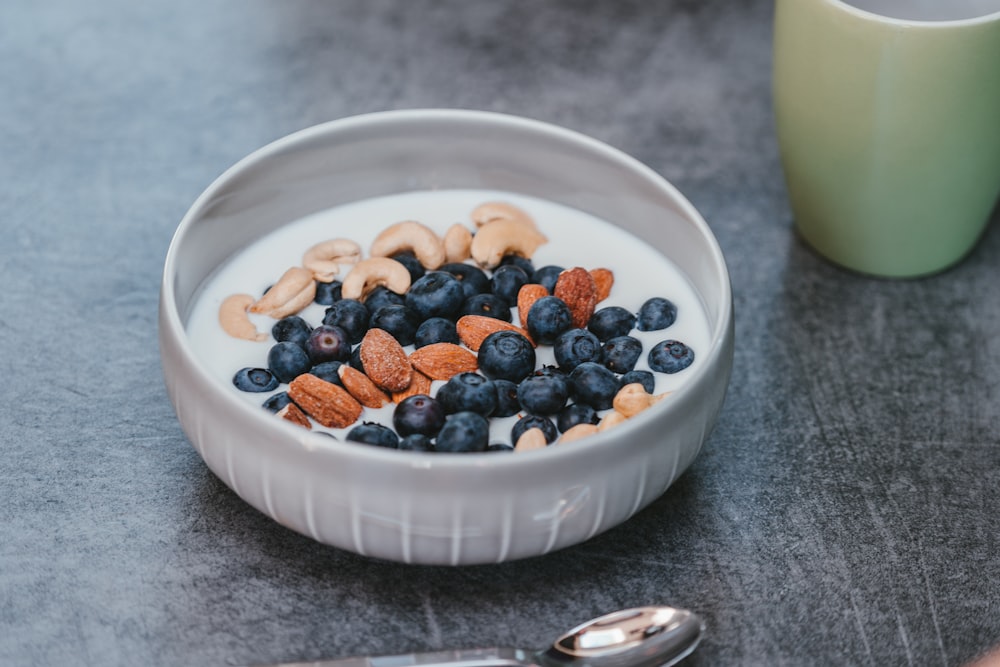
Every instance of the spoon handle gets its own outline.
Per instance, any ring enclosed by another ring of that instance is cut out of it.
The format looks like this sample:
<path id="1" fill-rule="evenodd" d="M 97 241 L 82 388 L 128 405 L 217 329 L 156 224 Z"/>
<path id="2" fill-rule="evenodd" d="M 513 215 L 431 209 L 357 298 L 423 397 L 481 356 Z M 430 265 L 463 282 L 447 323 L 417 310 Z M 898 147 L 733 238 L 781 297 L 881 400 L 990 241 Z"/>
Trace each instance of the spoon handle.
<path id="1" fill-rule="evenodd" d="M 452 650 L 381 656 L 365 656 L 304 662 L 289 662 L 272 665 L 266 667 L 527 667 L 533 663 L 534 653 L 519 649 L 501 648 L 481 648 L 477 649 Z"/>

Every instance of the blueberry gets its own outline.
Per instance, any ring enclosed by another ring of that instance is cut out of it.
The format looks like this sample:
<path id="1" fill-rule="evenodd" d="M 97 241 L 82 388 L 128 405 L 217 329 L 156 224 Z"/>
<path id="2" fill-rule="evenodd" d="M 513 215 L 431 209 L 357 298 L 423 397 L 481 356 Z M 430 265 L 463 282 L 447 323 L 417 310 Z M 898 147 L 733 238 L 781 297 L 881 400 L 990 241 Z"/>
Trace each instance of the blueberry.
<path id="1" fill-rule="evenodd" d="M 373 312 L 369 324 L 371 328 L 383 329 L 392 335 L 401 345 L 405 346 L 413 344 L 417 329 L 421 322 L 420 316 L 412 309 L 404 305 L 390 304 L 384 306 Z"/>
<path id="2" fill-rule="evenodd" d="M 576 402 L 588 404 L 596 410 L 602 410 L 611 408 L 613 399 L 619 388 L 619 382 L 614 373 L 601 364 L 593 362 L 584 362 L 578 366 L 570 373 L 571 393 Z"/>
<path id="3" fill-rule="evenodd" d="M 260 368 L 243 368 L 236 373 L 233 378 L 233 383 L 240 391 L 259 393 L 272 391 L 278 387 L 280 382 L 269 370 Z"/>
<path id="4" fill-rule="evenodd" d="M 502 299 L 494 294 L 485 293 L 475 295 L 466 299 L 463 304 L 461 312 L 462 315 L 476 315 L 490 317 L 507 322 L 512 322 L 512 314 L 509 305 Z"/>
<path id="5" fill-rule="evenodd" d="M 595 334 L 602 343 L 613 337 L 627 335 L 634 328 L 636 321 L 636 316 L 624 308 L 617 306 L 610 306 L 597 310 L 591 317 L 587 326 L 588 330 Z"/>
<path id="6" fill-rule="evenodd" d="M 528 332 L 537 343 L 549 345 L 554 343 L 560 335 L 572 328 L 572 316 L 568 306 L 562 299 L 554 296 L 545 296 L 534 302 L 527 314 L 526 325 Z"/>
<path id="7" fill-rule="evenodd" d="M 347 361 L 350 357 L 351 350 L 348 335 L 345 330 L 338 326 L 324 324 L 314 329 L 307 342 L 306 350 L 314 365 L 328 361 Z"/>
<path id="8" fill-rule="evenodd" d="M 434 448 L 430 438 L 424 435 L 418 433 L 414 433 L 400 438 L 398 446 L 398 450 L 408 451 L 433 452 Z"/>
<path id="9" fill-rule="evenodd" d="M 532 374 L 520 382 L 517 392 L 520 404 L 527 411 L 536 415 L 554 415 L 564 406 L 569 395 L 569 384 L 565 376 L 561 374 Z"/>
<path id="10" fill-rule="evenodd" d="M 452 274 L 462 285 L 466 298 L 468 298 L 477 294 L 486 293 L 490 292 L 490 280 L 487 274 L 481 269 L 470 264 L 460 263 L 449 263 L 440 267 L 440 270 Z"/>
<path id="11" fill-rule="evenodd" d="M 513 452 L 514 450 L 513 446 L 509 444 L 505 443 L 493 443 L 487 446 L 487 452 Z"/>
<path id="12" fill-rule="evenodd" d="M 361 345 L 356 345 L 351 352 L 349 362 L 348 362 L 351 367 L 357 370 L 364 372 L 364 368 L 363 363 L 360 356 L 360 351 Z"/>
<path id="13" fill-rule="evenodd" d="M 340 386 L 343 386 L 338 372 L 340 367 L 343 363 L 342 361 L 327 361 L 313 366 L 308 373 L 327 382 Z"/>
<path id="14" fill-rule="evenodd" d="M 637 339 L 630 336 L 617 336 L 605 342 L 602 349 L 602 363 L 610 370 L 619 374 L 623 374 L 633 370 L 642 352 L 642 343 Z"/>
<path id="15" fill-rule="evenodd" d="M 660 297 L 654 297 L 647 300 L 640 308 L 637 321 L 637 328 L 641 331 L 651 331 L 665 329 L 673 324 L 677 316 L 677 307 L 668 299 Z"/>
<path id="16" fill-rule="evenodd" d="M 557 428 L 561 432 L 565 432 L 574 426 L 582 423 L 587 424 L 596 424 L 600 421 L 596 410 L 591 406 L 584 403 L 573 403 L 566 406 L 558 413 L 556 421 Z"/>
<path id="17" fill-rule="evenodd" d="M 412 283 L 405 296 L 405 304 L 416 311 L 422 320 L 437 316 L 449 318 L 458 314 L 465 298 L 464 290 L 460 281 L 451 274 L 443 271 L 430 271 L 418 280 Z"/>
<path id="18" fill-rule="evenodd" d="M 345 440 L 394 449 L 398 448 L 399 438 L 393 430 L 383 425 L 373 422 L 365 422 L 355 426 L 346 434 Z"/>
<path id="19" fill-rule="evenodd" d="M 317 281 L 314 302 L 318 304 L 327 306 L 331 305 L 342 298 L 342 283 L 336 280 L 326 283 Z"/>
<path id="20" fill-rule="evenodd" d="M 436 396 L 446 415 L 464 411 L 469 411 L 489 417 L 496 412 L 498 400 L 496 390 L 492 381 L 476 373 L 470 372 L 464 372 L 453 376 L 438 389 Z"/>
<path id="21" fill-rule="evenodd" d="M 549 294 L 553 293 L 555 284 L 559 275 L 564 271 L 564 267 L 553 265 L 547 265 L 538 269 L 531 274 L 531 282 L 540 284 L 548 290 Z"/>
<path id="22" fill-rule="evenodd" d="M 436 435 L 443 426 L 445 418 L 445 412 L 440 401 L 427 395 L 419 394 L 408 397 L 399 403 L 394 410 L 392 419 L 394 428 L 399 435 L 406 436 L 413 434 L 420 434 L 430 438 Z"/>
<path id="23" fill-rule="evenodd" d="M 407 269 L 411 278 L 411 283 L 422 277 L 426 273 L 425 269 L 413 253 L 407 252 L 402 252 L 392 255 L 390 258 L 404 265 Z"/>
<path id="24" fill-rule="evenodd" d="M 602 352 L 601 343 L 594 334 L 584 329 L 570 329 L 558 337 L 553 346 L 553 350 L 556 362 L 560 368 L 566 372 L 570 372 L 582 363 L 591 362 L 600 362 Z"/>
<path id="25" fill-rule="evenodd" d="M 272 395 L 266 399 L 262 405 L 262 407 L 270 412 L 275 413 L 282 409 L 292 402 L 287 393 L 283 391 Z"/>
<path id="26" fill-rule="evenodd" d="M 511 441 L 516 444 L 522 435 L 528 430 L 532 428 L 539 428 L 543 432 L 547 443 L 552 443 L 558 436 L 558 432 L 555 424 L 550 418 L 536 415 L 526 415 L 517 421 L 512 428 L 511 435 Z"/>
<path id="27" fill-rule="evenodd" d="M 516 266 L 525 272 L 526 276 L 530 276 L 534 273 L 535 269 L 533 262 L 528 258 L 518 255 L 509 254 L 502 257 L 499 266 L 506 266 L 511 265 Z"/>
<path id="28" fill-rule="evenodd" d="M 647 393 L 653 394 L 655 389 L 655 379 L 652 372 L 644 370 L 633 370 L 622 375 L 618 382 L 622 388 L 628 384 L 637 383 L 641 384 Z"/>
<path id="29" fill-rule="evenodd" d="M 650 351 L 648 357 L 648 362 L 652 370 L 670 374 L 676 373 L 690 366 L 694 359 L 694 352 L 685 344 L 675 340 L 665 340 L 655 345 Z"/>
<path id="30" fill-rule="evenodd" d="M 294 315 L 279 319 L 272 327 L 271 333 L 275 340 L 279 342 L 292 342 L 304 347 L 313 328 L 302 318 Z"/>
<path id="31" fill-rule="evenodd" d="M 509 306 L 516 306 L 518 293 L 521 287 L 529 282 L 529 274 L 523 269 L 515 264 L 499 265 L 493 272 L 491 279 L 491 292 Z"/>
<path id="32" fill-rule="evenodd" d="M 445 342 L 459 344 L 460 340 L 457 334 L 456 326 L 455 322 L 445 318 L 439 317 L 432 317 L 421 323 L 415 334 L 413 344 L 417 348 L 436 343 Z"/>
<path id="33" fill-rule="evenodd" d="M 401 305 L 405 304 L 405 297 L 390 290 L 386 287 L 381 285 L 374 288 L 364 299 L 364 304 L 368 309 L 371 314 L 380 308 L 386 305 L 393 304 L 397 304 Z"/>
<path id="34" fill-rule="evenodd" d="M 349 344 L 359 343 L 369 328 L 370 312 L 368 308 L 359 301 L 352 299 L 341 299 L 326 309 L 323 321 L 323 325 L 333 325 L 339 327 L 347 334 Z"/>
<path id="35" fill-rule="evenodd" d="M 505 379 L 514 382 L 519 382 L 534 369 L 536 357 L 534 349 L 532 345 L 525 336 L 517 332 L 508 330 L 491 333 L 483 341 L 478 352 L 478 359 L 480 371 L 487 377 L 491 379 Z"/>
<path id="36" fill-rule="evenodd" d="M 476 413 L 467 411 L 456 413 L 447 417 L 444 425 L 436 438 L 435 447 L 436 452 L 462 453 L 467 452 L 481 452 L 487 450 L 489 434 L 489 425 L 486 418 Z"/>
<path id="37" fill-rule="evenodd" d="M 517 394 L 517 384 L 505 379 L 494 379 L 493 381 L 497 396 L 497 407 L 492 416 L 496 418 L 501 418 L 513 416 L 519 412 L 521 408 Z"/>
<path id="38" fill-rule="evenodd" d="M 280 382 L 289 383 L 301 374 L 308 372 L 313 365 L 312 361 L 304 348 L 295 342 L 278 342 L 270 348 L 267 358 L 268 368 L 271 372 Z"/>

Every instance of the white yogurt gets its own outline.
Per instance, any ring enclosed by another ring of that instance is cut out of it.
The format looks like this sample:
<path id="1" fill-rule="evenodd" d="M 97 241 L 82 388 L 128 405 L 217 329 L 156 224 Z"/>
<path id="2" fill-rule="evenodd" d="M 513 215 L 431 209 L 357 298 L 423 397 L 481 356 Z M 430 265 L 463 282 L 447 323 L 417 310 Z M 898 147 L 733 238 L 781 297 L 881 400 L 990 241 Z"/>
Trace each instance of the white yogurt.
<path id="1" fill-rule="evenodd" d="M 654 373 L 657 393 L 677 390 L 699 365 L 710 339 L 710 326 L 701 300 L 680 270 L 650 245 L 627 232 L 587 213 L 545 200 L 506 192 L 483 190 L 446 190 L 408 193 L 369 199 L 326 210 L 290 223 L 254 243 L 217 270 L 200 289 L 186 328 L 197 358 L 220 383 L 254 405 L 261 405 L 270 394 L 241 392 L 232 385 L 232 376 L 243 367 L 266 367 L 268 350 L 275 341 L 256 342 L 234 339 L 221 330 L 217 313 L 224 298 L 240 292 L 258 296 L 290 267 L 300 265 L 304 251 L 319 241 L 340 237 L 356 240 L 366 252 L 375 236 L 388 225 L 404 220 L 418 220 L 441 234 L 458 221 L 475 228 L 468 215 L 477 205 L 489 201 L 507 201 L 529 212 L 549 241 L 538 249 L 532 259 L 537 268 L 552 264 L 565 267 L 608 268 L 615 274 L 611 295 L 596 308 L 617 305 L 635 313 L 648 298 L 659 296 L 670 300 L 678 307 L 677 321 L 665 330 L 644 332 L 635 329 L 629 334 L 643 342 L 643 352 L 635 369 L 648 371 L 647 353 L 656 343 L 669 339 L 680 340 L 695 352 L 693 365 L 676 374 Z M 491 420 L 491 442 L 510 442 L 510 430 L 518 417 Z M 377 410 L 366 408 L 361 420 L 392 425 L 393 404 Z M 321 325 L 326 307 L 314 304 L 299 314 L 312 326 Z M 538 346 L 536 366 L 555 363 L 551 346 Z M 266 316 L 250 315 L 260 332 L 269 332 L 275 321 Z M 327 430 L 342 439 L 348 429 L 326 429 L 314 423 L 316 429 Z M 516 307 L 512 309 L 514 323 L 520 323 Z M 346 265 L 336 279 L 342 279 L 349 269 Z M 435 381 L 432 393 L 443 383 Z M 288 389 L 284 384 L 273 393 Z"/>

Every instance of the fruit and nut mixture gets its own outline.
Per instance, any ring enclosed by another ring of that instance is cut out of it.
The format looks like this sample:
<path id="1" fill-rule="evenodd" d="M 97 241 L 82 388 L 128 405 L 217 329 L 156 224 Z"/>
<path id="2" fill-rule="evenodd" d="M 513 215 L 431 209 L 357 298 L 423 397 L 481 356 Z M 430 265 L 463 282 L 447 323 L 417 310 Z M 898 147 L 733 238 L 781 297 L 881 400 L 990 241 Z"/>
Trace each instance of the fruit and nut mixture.
<path id="1" fill-rule="evenodd" d="M 262 407 L 304 428 L 345 429 L 345 440 L 390 448 L 432 452 L 527 451 L 570 441 L 613 427 L 666 397 L 670 392 L 655 394 L 655 373 L 677 374 L 693 364 L 694 350 L 667 335 L 646 350 L 634 332 L 667 331 L 678 317 L 678 308 L 668 297 L 650 297 L 635 311 L 605 303 L 614 292 L 615 274 L 605 267 L 533 265 L 534 252 L 549 240 L 527 211 L 505 202 L 486 202 L 472 210 L 469 224 L 455 223 L 441 235 L 418 221 L 404 221 L 386 227 L 366 250 L 346 237 L 323 241 L 305 250 L 300 266 L 291 267 L 261 295 L 235 294 L 223 300 L 218 313 L 220 325 L 229 336 L 269 344 L 259 366 L 238 369 L 231 380 L 240 391 L 268 393 Z M 508 441 L 490 441 L 490 420 L 513 418 Z M 321 322 L 307 322 L 300 313 L 316 303 L 326 308 Z M 366 417 L 366 411 L 381 411 L 391 408 L 391 426 Z M 269 316 L 271 331 L 259 331 L 249 314 Z M 648 370 L 635 369 L 644 354 Z"/>

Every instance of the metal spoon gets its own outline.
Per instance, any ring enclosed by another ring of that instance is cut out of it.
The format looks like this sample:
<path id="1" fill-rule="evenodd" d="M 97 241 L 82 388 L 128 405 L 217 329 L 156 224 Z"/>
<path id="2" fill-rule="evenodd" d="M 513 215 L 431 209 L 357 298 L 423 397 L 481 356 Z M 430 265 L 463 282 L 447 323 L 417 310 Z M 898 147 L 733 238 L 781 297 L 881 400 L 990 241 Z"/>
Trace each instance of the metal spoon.
<path id="1" fill-rule="evenodd" d="M 569 631 L 555 640 L 550 647 L 539 650 L 504 648 L 466 649 L 390 656 L 358 657 L 307 662 L 284 663 L 270 667 L 664 667 L 674 665 L 692 652 L 700 641 L 704 628 L 702 618 L 690 611 L 662 606 L 652 606 L 621 610 L 591 620 Z"/>

